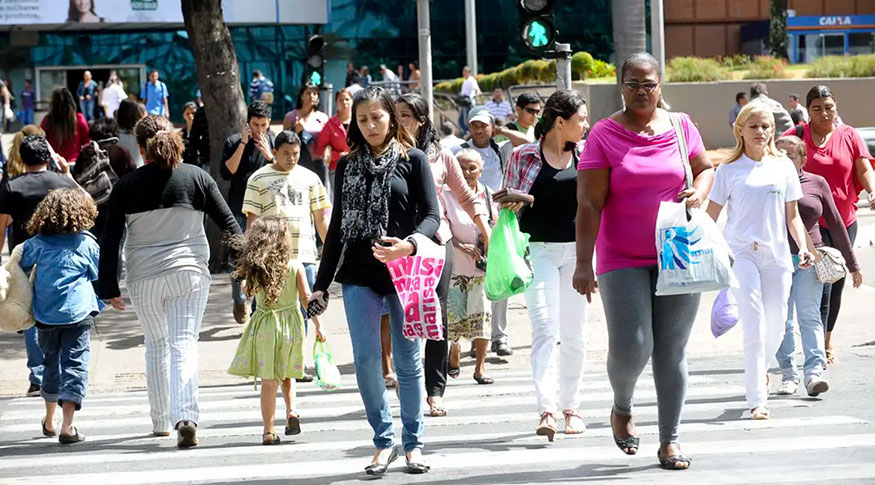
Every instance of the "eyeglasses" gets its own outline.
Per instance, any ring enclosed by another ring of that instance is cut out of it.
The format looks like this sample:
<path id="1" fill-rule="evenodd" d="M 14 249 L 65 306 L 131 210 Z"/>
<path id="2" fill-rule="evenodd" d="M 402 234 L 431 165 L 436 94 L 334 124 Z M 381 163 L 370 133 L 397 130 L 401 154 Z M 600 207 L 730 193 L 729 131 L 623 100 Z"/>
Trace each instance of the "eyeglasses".
<path id="1" fill-rule="evenodd" d="M 642 87 L 648 93 L 654 91 L 659 85 L 659 83 L 651 82 L 646 82 L 642 83 L 634 81 L 623 82 L 624 87 L 631 91 L 637 91 Z"/>
<path id="2" fill-rule="evenodd" d="M 524 107 L 523 110 L 532 115 L 536 115 L 539 114 L 540 110 L 541 109 L 537 109 L 529 107 Z"/>

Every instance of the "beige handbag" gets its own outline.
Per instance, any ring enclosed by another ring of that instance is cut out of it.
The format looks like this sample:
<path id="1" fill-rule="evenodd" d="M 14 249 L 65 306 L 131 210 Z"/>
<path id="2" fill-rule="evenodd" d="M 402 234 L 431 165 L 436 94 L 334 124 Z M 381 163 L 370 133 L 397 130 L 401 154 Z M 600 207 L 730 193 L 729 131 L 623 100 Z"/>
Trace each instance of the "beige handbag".
<path id="1" fill-rule="evenodd" d="M 32 309 L 33 289 L 33 278 L 35 274 L 35 267 L 29 278 L 22 269 L 19 264 L 22 256 L 23 244 L 19 244 L 13 251 L 5 265 L 0 266 L 0 330 L 11 332 L 17 332 L 28 328 L 34 325 Z"/>
<path id="2" fill-rule="evenodd" d="M 847 273 L 846 262 L 840 251 L 834 248 L 828 247 L 816 248 L 821 257 L 821 261 L 815 261 L 814 265 L 818 280 L 822 283 L 833 283 L 845 277 Z"/>

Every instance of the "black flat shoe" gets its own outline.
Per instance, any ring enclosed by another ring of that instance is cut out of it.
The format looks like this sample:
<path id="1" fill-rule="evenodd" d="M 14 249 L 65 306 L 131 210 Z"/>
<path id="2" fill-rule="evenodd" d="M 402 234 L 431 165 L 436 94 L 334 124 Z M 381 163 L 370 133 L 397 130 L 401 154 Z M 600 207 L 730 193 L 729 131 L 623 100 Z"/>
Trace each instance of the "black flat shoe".
<path id="1" fill-rule="evenodd" d="M 287 416 L 287 424 L 284 430 L 284 434 L 288 436 L 300 434 L 301 433 L 300 420 L 300 416 Z"/>
<path id="2" fill-rule="evenodd" d="M 425 474 L 430 470 L 430 466 L 423 463 L 413 462 L 407 460 L 407 473 L 412 474 Z"/>
<path id="3" fill-rule="evenodd" d="M 397 448 L 393 446 L 390 454 L 386 463 L 375 462 L 371 464 L 365 468 L 365 473 L 368 475 L 377 476 L 385 474 L 387 472 L 388 468 L 398 457 Z"/>
<path id="4" fill-rule="evenodd" d="M 663 456 L 661 452 L 658 450 L 657 455 L 661 468 L 668 470 L 686 470 L 690 468 L 692 460 L 693 459 L 681 454 L 670 456 Z M 683 467 L 678 467 L 678 463 L 687 465 Z"/>
<path id="5" fill-rule="evenodd" d="M 477 375 L 473 376 L 474 380 L 480 385 L 489 385 L 494 383 L 493 379 L 489 377 L 482 376 L 478 377 Z"/>
<path id="6" fill-rule="evenodd" d="M 627 455 L 636 455 L 639 448 L 640 442 L 639 436 L 635 435 L 622 438 L 618 438 L 616 434 L 612 432 L 613 438 L 617 447 Z M 611 414 L 610 423 L 612 428 L 612 422 L 614 413 L 612 409 Z"/>
<path id="7" fill-rule="evenodd" d="M 80 434 L 77 428 L 73 426 L 74 435 L 69 435 L 59 434 L 59 443 L 66 445 L 73 444 L 85 441 L 85 436 Z"/>
<path id="8" fill-rule="evenodd" d="M 46 426 L 46 422 L 44 418 L 41 422 L 42 428 L 42 432 L 43 436 L 48 437 L 52 437 L 57 435 L 57 431 L 49 431 Z"/>
<path id="9" fill-rule="evenodd" d="M 456 366 L 456 367 L 449 366 L 447 374 L 452 378 L 458 378 L 460 375 L 460 367 Z"/>

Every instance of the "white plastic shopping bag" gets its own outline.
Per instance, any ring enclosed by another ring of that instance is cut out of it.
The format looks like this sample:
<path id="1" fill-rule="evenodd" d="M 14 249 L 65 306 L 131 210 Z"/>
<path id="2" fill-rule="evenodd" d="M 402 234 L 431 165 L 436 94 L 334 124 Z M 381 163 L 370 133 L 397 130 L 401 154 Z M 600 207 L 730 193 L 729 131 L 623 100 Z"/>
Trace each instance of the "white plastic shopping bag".
<path id="1" fill-rule="evenodd" d="M 656 227 L 656 241 L 659 270 L 656 292 L 657 296 L 668 295 L 697 293 L 738 286 L 731 267 L 732 261 L 731 251 L 716 223 L 702 209 L 688 209 L 684 203 L 661 202 Z"/>
<path id="2" fill-rule="evenodd" d="M 436 290 L 445 262 L 446 248 L 417 233 L 414 237 L 417 248 L 415 255 L 397 259 L 387 264 L 394 287 L 404 311 L 403 336 L 408 339 L 423 338 L 440 341 L 444 338 L 442 324 L 442 314 Z"/>

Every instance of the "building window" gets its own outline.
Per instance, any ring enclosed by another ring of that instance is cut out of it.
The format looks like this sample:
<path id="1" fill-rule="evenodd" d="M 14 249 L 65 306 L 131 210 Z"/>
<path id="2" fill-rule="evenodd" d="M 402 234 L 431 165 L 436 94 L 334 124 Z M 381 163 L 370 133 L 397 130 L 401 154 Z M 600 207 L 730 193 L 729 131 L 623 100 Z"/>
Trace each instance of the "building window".
<path id="1" fill-rule="evenodd" d="M 866 54 L 870 54 L 875 53 L 875 33 L 867 32 L 865 33 L 853 33 L 849 34 L 849 52 L 851 55 Z"/>

